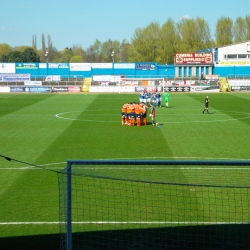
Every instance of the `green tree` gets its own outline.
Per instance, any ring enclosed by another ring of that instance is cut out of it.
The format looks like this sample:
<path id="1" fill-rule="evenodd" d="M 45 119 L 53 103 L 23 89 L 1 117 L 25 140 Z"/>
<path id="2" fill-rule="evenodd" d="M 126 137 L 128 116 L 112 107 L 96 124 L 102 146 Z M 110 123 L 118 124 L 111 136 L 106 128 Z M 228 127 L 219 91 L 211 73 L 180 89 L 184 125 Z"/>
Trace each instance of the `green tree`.
<path id="1" fill-rule="evenodd" d="M 41 52 L 40 56 L 41 62 L 46 62 L 46 58 L 45 55 L 46 51 L 45 38 L 43 33 L 42 36 L 42 45 Z"/>
<path id="2" fill-rule="evenodd" d="M 92 47 L 93 47 L 93 48 L 95 55 L 96 61 L 101 62 L 102 60 L 102 45 L 101 41 L 100 41 L 97 39 L 96 39 Z"/>
<path id="3" fill-rule="evenodd" d="M 180 43 L 180 39 L 178 34 L 177 31 L 176 25 L 173 19 L 169 18 L 163 25 L 160 32 L 159 39 L 158 57 L 157 57 L 156 61 L 161 64 L 173 64 L 174 62 L 174 57 L 176 52 L 177 54 Z"/>
<path id="4" fill-rule="evenodd" d="M 27 48 L 23 53 L 23 62 L 40 62 L 40 56 L 38 56 L 36 52 L 32 49 L 34 48 Z"/>
<path id="5" fill-rule="evenodd" d="M 3 43 L 1 44 L 0 45 L 0 58 L 2 58 L 2 56 L 5 56 L 3 55 L 7 56 L 12 50 L 11 46 L 7 45 L 9 44 Z"/>
<path id="6" fill-rule="evenodd" d="M 112 59 L 111 54 L 113 50 L 113 45 L 111 40 L 109 38 L 109 40 L 103 43 L 102 48 L 102 62 L 112 62 Z"/>
<path id="7" fill-rule="evenodd" d="M 246 31 L 247 29 L 246 34 L 247 32 L 246 36 L 246 40 L 250 40 L 250 15 L 246 15 L 245 19 L 246 25 Z"/>
<path id="8" fill-rule="evenodd" d="M 191 53 L 197 50 L 208 48 L 210 46 L 211 38 L 210 29 L 208 23 L 204 20 L 206 19 L 202 18 L 196 17 L 198 18 L 192 18 L 188 19 L 184 18 L 180 20 L 180 21 L 177 25 L 179 34 L 181 41 L 179 49 L 179 52 L 186 52 Z"/>
<path id="9" fill-rule="evenodd" d="M 73 54 L 75 56 L 81 56 L 83 58 L 83 62 L 84 62 L 88 61 L 86 59 L 86 54 L 85 50 L 82 49 L 82 47 L 78 47 L 74 49 Z"/>
<path id="10" fill-rule="evenodd" d="M 235 22 L 233 26 L 233 31 L 234 41 L 235 43 L 239 42 L 243 42 L 243 41 L 247 40 L 247 24 L 245 19 L 241 17 L 238 17 Z"/>
<path id="11" fill-rule="evenodd" d="M 118 40 L 114 40 L 112 43 L 112 47 L 114 52 L 114 62 L 118 62 L 119 53 L 120 49 L 120 45 L 121 45 L 119 41 Z"/>
<path id="12" fill-rule="evenodd" d="M 37 40 L 36 35 L 33 35 L 32 38 L 32 48 L 35 50 L 37 50 Z"/>
<path id="13" fill-rule="evenodd" d="M 159 47 L 158 41 L 160 30 L 160 28 L 159 23 L 155 22 L 151 22 L 146 28 L 137 28 L 135 31 L 131 40 L 132 40 L 131 46 L 128 50 L 129 57 L 129 61 L 140 62 L 155 62 L 157 58 L 157 51 Z"/>
<path id="14" fill-rule="evenodd" d="M 216 36 L 216 44 L 218 47 L 221 46 L 232 44 L 233 40 L 233 22 L 231 18 L 222 16 L 217 22 L 216 27 L 215 38 Z"/>
<path id="15" fill-rule="evenodd" d="M 9 53 L 8 58 L 8 62 L 23 62 L 23 53 L 20 51 L 13 51 Z"/>
<path id="16" fill-rule="evenodd" d="M 96 62 L 96 58 L 95 49 L 94 50 L 93 46 L 91 46 L 87 49 L 86 54 L 86 61 L 89 62 Z"/>
<path id="17" fill-rule="evenodd" d="M 72 58 L 68 61 L 71 63 L 81 63 L 85 61 L 83 60 L 82 56 L 75 56 L 71 57 Z"/>
<path id="18" fill-rule="evenodd" d="M 130 44 L 125 40 L 127 39 L 123 39 L 123 40 L 120 46 L 119 52 L 117 56 L 117 61 L 120 62 L 129 62 L 129 59 L 128 50 L 130 46 Z"/>

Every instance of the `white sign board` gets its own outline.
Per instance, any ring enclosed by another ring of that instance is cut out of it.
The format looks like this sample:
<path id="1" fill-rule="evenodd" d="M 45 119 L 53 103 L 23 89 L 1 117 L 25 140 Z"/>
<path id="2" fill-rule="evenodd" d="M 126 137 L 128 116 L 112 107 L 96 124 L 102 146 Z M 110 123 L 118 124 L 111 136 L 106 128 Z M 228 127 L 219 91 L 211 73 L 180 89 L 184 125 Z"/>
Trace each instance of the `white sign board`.
<path id="1" fill-rule="evenodd" d="M 91 63 L 70 63 L 70 71 L 91 71 Z"/>
<path id="2" fill-rule="evenodd" d="M 0 73 L 16 73 L 15 69 L 16 71 L 15 63 L 0 63 Z"/>

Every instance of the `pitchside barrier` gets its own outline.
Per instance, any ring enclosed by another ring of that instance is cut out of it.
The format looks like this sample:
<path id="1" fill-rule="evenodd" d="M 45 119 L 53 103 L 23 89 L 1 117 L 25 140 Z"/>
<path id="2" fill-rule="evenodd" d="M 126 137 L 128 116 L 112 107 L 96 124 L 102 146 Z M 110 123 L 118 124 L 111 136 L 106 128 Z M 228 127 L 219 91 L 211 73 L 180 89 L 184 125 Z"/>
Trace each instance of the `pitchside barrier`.
<path id="1" fill-rule="evenodd" d="M 68 160 L 66 168 L 58 173 L 60 210 L 61 249 L 123 249 L 127 250 L 136 249 L 205 249 L 250 249 L 250 162 L 224 161 L 138 161 L 84 160 L 80 161 Z"/>

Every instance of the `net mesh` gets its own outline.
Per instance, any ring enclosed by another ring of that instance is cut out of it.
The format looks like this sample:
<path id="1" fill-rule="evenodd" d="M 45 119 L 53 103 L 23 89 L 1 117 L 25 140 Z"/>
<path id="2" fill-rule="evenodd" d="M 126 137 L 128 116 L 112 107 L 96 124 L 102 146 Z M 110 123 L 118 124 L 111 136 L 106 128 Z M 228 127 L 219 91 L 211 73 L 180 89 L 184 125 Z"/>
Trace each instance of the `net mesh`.
<path id="1" fill-rule="evenodd" d="M 246 249 L 250 247 L 250 242 L 249 185 L 249 163 L 238 163 L 170 162 L 128 162 L 110 161 L 106 162 L 100 161 L 68 161 L 68 168 L 58 173 L 60 197 L 61 249 L 124 249 Z"/>

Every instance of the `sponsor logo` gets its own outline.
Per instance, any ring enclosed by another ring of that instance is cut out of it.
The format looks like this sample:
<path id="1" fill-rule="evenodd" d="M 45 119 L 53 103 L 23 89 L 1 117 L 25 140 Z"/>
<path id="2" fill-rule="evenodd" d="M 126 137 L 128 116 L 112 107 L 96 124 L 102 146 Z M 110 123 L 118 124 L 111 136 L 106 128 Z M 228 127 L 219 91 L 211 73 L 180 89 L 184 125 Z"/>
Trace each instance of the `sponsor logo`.
<path id="1" fill-rule="evenodd" d="M 135 90 L 136 92 L 140 92 L 145 90 L 145 87 L 136 87 Z"/>
<path id="2" fill-rule="evenodd" d="M 53 92 L 68 92 L 68 87 L 53 87 Z"/>
<path id="3" fill-rule="evenodd" d="M 68 87 L 68 92 L 80 92 L 81 90 L 81 88 L 79 87 Z"/>
<path id="4" fill-rule="evenodd" d="M 10 92 L 23 92 L 24 91 L 24 87 L 10 87 Z"/>
<path id="5" fill-rule="evenodd" d="M 146 87 L 146 92 L 156 92 L 156 87 Z"/>

